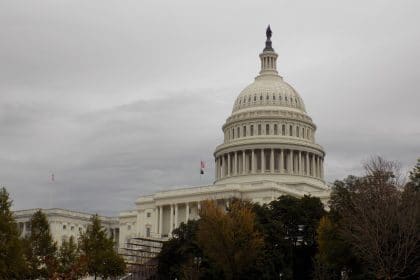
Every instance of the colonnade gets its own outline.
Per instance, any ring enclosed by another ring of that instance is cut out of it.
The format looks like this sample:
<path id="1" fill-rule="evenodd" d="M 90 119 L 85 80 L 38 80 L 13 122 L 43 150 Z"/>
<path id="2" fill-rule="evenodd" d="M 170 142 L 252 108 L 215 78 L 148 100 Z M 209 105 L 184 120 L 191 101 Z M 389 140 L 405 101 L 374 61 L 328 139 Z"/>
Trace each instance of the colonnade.
<path id="1" fill-rule="evenodd" d="M 155 228 L 154 232 L 161 236 L 168 235 L 183 222 L 186 223 L 190 220 L 197 219 L 199 216 L 199 212 L 201 208 L 201 204 L 200 201 L 191 201 L 193 202 L 173 203 L 156 206 L 156 212 L 154 224 L 155 224 Z M 216 199 L 218 205 L 223 208 L 229 205 L 229 199 Z M 183 213 L 181 213 L 181 209 Z"/>
<path id="2" fill-rule="evenodd" d="M 229 152 L 216 157 L 215 162 L 216 180 L 231 176 L 263 173 L 266 174 L 284 174 L 310 176 L 323 179 L 323 157 L 317 154 L 305 151 L 289 149 L 261 148 L 263 149 L 251 149 Z"/>

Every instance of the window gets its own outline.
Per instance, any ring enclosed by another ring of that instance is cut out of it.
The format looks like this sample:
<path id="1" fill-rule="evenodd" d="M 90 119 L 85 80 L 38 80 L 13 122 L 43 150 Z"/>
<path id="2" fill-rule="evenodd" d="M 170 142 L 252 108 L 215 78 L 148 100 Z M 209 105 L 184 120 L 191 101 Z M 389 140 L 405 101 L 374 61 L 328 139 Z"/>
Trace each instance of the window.
<path id="1" fill-rule="evenodd" d="M 74 231 L 74 226 L 71 226 L 71 231 Z"/>
<path id="2" fill-rule="evenodd" d="M 283 135 L 287 134 L 285 132 L 285 128 L 286 128 L 284 124 L 282 126 L 282 135 Z"/>
<path id="3" fill-rule="evenodd" d="M 263 98 L 261 94 L 260 99 L 261 101 Z"/>
<path id="4" fill-rule="evenodd" d="M 296 137 L 299 137 L 299 128 L 300 127 L 296 126 Z"/>
<path id="5" fill-rule="evenodd" d="M 276 100 L 276 98 L 274 94 L 273 96 L 273 100 Z"/>
<path id="6" fill-rule="evenodd" d="M 302 128 L 302 133 L 301 134 L 303 139 L 305 136 L 305 130 L 306 129 Z"/>
<path id="7" fill-rule="evenodd" d="M 66 230 L 66 225 L 63 225 L 62 229 L 65 230 Z"/>
<path id="8" fill-rule="evenodd" d="M 254 96 L 254 101 L 256 101 L 256 96 Z"/>
<path id="9" fill-rule="evenodd" d="M 150 237 L 151 233 L 150 227 L 147 227 L 146 230 L 146 237 Z"/>
<path id="10" fill-rule="evenodd" d="M 80 227 L 78 229 L 80 233 L 82 231 L 82 227 Z"/>
<path id="11" fill-rule="evenodd" d="M 127 229 L 130 230 L 131 230 L 131 225 L 127 225 Z"/>
<path id="12" fill-rule="evenodd" d="M 270 135 L 270 129 L 269 124 L 266 124 L 266 135 Z"/>
<path id="13" fill-rule="evenodd" d="M 269 100 L 269 95 L 268 96 L 267 94 L 266 99 Z"/>
<path id="14" fill-rule="evenodd" d="M 243 137 L 246 137 L 246 126 L 243 126 Z"/>
<path id="15" fill-rule="evenodd" d="M 293 127 L 291 124 L 289 127 L 289 135 L 292 136 L 293 136 Z"/>
<path id="16" fill-rule="evenodd" d="M 235 132 L 233 127 L 232 129 L 232 139 L 236 138 L 235 137 Z"/>
<path id="17" fill-rule="evenodd" d="M 277 124 L 274 124 L 274 135 L 277 135 L 278 133 L 278 128 Z"/>
<path id="18" fill-rule="evenodd" d="M 258 135 L 261 135 L 261 124 L 259 124 L 258 127 Z"/>
<path id="19" fill-rule="evenodd" d="M 149 212 L 146 213 L 147 218 L 150 218 L 151 217 L 151 213 Z"/>
<path id="20" fill-rule="evenodd" d="M 250 135 L 253 136 L 254 134 L 254 127 L 252 124 L 250 127 Z"/>
<path id="21" fill-rule="evenodd" d="M 238 127 L 237 130 L 237 136 L 239 139 L 240 135 L 240 127 Z"/>

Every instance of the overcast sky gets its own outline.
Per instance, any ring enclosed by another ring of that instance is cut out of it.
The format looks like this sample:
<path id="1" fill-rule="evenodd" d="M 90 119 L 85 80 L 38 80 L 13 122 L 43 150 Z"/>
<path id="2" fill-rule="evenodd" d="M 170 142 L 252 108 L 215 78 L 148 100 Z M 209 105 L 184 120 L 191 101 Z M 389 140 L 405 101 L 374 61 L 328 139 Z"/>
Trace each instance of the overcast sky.
<path id="1" fill-rule="evenodd" d="M 231 111 L 235 99 L 242 89 L 253 81 L 259 70 L 259 53 L 263 50 L 266 24 L 271 24 L 273 46 L 279 55 L 278 66 L 280 74 L 302 95 L 308 112 L 318 127 L 315 140 L 326 149 L 326 177 L 329 181 L 360 173 L 361 162 L 371 155 L 381 155 L 389 159 L 400 161 L 405 170 L 409 170 L 420 155 L 420 1 L 414 1 L 200 1 L 164 1 L 47 0 L 39 1 L 1 0 L 0 5 L 0 184 L 6 186 L 12 197 L 15 209 L 59 207 L 111 215 L 133 207 L 137 196 L 181 186 L 210 184 L 214 177 L 213 151 L 222 141 L 221 127 Z M 200 159 L 207 162 L 206 174 L 200 179 L 198 172 Z M 50 181 L 54 172 L 55 182 Z"/>

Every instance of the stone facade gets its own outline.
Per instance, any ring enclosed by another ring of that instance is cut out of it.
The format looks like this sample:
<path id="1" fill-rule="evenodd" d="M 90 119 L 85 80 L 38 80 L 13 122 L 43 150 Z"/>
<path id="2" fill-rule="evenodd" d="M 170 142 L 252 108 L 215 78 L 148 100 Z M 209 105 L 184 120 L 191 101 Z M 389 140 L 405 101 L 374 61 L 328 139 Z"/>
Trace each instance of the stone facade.
<path id="1" fill-rule="evenodd" d="M 63 241 L 73 237 L 77 241 L 80 235 L 80 233 L 85 231 L 90 223 L 90 220 L 93 214 L 83 213 L 64 209 L 54 208 L 52 209 L 42 209 L 42 211 L 46 216 L 50 226 L 50 230 L 54 241 L 60 246 Z M 22 236 L 27 236 L 30 232 L 30 220 L 33 215 L 38 209 L 30 209 L 26 210 L 20 210 L 13 213 Z M 118 245 L 119 235 L 119 222 L 117 217 L 111 217 L 99 216 L 103 227 L 107 230 L 108 234 L 113 236 L 117 246 Z"/>

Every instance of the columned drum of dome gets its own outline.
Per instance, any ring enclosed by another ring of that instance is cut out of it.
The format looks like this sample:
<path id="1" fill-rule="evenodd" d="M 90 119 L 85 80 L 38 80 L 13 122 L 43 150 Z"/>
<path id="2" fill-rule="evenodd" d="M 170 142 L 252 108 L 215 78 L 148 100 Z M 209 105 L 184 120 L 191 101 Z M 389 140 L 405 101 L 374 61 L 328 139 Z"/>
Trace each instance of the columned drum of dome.
<path id="1" fill-rule="evenodd" d="M 250 183 L 260 181 L 272 181 L 281 183 L 287 186 L 302 185 L 321 190 L 327 189 L 324 179 L 324 170 L 323 166 L 325 153 L 322 147 L 315 142 L 315 136 L 316 126 L 306 111 L 304 103 L 302 99 L 294 88 L 284 81 L 277 71 L 277 54 L 271 46 L 271 31 L 268 27 L 265 48 L 259 56 L 261 61 L 261 69 L 254 82 L 245 88 L 239 95 L 234 104 L 231 116 L 228 117 L 222 128 L 224 135 L 224 142 L 216 148 L 214 153 L 215 159 L 215 184 L 238 183 Z"/>

